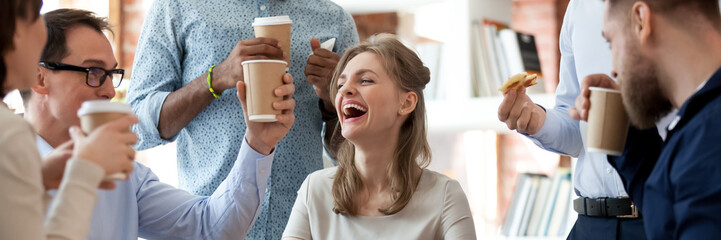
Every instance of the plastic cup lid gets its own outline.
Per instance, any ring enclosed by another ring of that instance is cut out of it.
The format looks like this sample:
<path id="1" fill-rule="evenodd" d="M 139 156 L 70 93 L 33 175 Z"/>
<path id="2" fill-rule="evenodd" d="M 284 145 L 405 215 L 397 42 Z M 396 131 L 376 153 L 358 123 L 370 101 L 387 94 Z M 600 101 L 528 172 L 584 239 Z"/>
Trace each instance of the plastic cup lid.
<path id="1" fill-rule="evenodd" d="M 621 93 L 620 91 L 613 89 L 598 87 L 589 87 L 589 90 L 594 91 L 600 91 L 616 93 Z"/>
<path id="2" fill-rule="evenodd" d="M 291 24 L 292 24 L 292 22 L 288 15 L 284 16 L 265 17 L 261 18 L 255 18 L 253 23 L 252 26 L 274 25 Z"/>
<path id="3" fill-rule="evenodd" d="M 127 104 L 119 102 L 113 102 L 106 100 L 91 100 L 83 102 L 83 103 L 78 111 L 78 116 L 81 116 L 94 113 L 105 113 L 112 112 L 133 114 L 131 107 Z"/>
<path id="4" fill-rule="evenodd" d="M 286 62 L 282 60 L 249 60 L 241 62 L 241 65 L 244 65 L 254 63 L 276 63 L 280 64 L 287 65 L 287 62 Z"/>

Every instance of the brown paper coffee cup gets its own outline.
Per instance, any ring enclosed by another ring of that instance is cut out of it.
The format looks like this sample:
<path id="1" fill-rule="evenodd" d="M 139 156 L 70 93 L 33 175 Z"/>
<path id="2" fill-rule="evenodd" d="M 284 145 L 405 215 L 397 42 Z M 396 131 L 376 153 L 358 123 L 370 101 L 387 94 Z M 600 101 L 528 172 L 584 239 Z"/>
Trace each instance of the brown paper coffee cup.
<path id="1" fill-rule="evenodd" d="M 274 90 L 284 84 L 282 78 L 288 63 L 280 60 L 251 60 L 242 62 L 244 77 L 244 81 L 246 85 L 246 89 L 247 109 L 249 121 L 262 122 L 276 122 L 276 114 L 281 114 L 281 111 L 275 110 L 272 105 L 274 102 L 281 101 L 283 97 L 279 97 L 274 94 Z"/>
<path id="2" fill-rule="evenodd" d="M 99 127 L 109 122 L 134 113 L 128 104 L 117 102 L 112 102 L 105 100 L 92 100 L 83 102 L 80 109 L 78 111 L 78 115 L 80 118 L 81 124 L 81 128 L 87 135 Z M 126 180 L 126 174 L 122 173 L 115 173 L 110 175 L 105 176 L 102 180 Z M 129 133 L 130 129 L 127 130 Z"/>
<path id="3" fill-rule="evenodd" d="M 619 91 L 604 88 L 590 87 L 590 107 L 588 117 L 588 144 L 587 148 L 588 152 L 595 152 L 618 156 L 622 155 L 624 149 L 629 126 L 629 120 L 623 105 L 621 94 Z"/>
<path id="4" fill-rule="evenodd" d="M 255 33 L 255 37 L 272 38 L 278 40 L 284 53 L 285 57 L 285 62 L 289 64 L 291 52 L 290 53 L 291 41 L 291 28 L 292 22 L 288 16 L 274 16 L 276 17 L 255 18 L 253 25 Z"/>

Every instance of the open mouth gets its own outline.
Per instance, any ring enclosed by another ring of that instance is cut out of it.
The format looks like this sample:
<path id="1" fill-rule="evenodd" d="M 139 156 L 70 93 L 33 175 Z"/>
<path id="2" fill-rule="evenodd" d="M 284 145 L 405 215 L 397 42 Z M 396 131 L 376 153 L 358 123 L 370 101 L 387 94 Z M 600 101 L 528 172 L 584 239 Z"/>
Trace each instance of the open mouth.
<path id="1" fill-rule="evenodd" d="M 346 119 L 350 119 L 357 118 L 362 116 L 367 113 L 367 108 L 358 104 L 345 104 L 347 105 L 343 105 L 342 110 L 344 115 Z"/>

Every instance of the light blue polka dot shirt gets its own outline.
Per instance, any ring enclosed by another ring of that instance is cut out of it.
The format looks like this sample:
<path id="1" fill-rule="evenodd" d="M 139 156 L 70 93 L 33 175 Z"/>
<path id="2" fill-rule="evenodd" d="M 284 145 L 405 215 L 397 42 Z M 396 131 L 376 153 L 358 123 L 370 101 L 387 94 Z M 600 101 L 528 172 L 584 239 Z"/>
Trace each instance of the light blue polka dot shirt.
<path id="1" fill-rule="evenodd" d="M 322 122 L 317 97 L 311 84 L 306 83 L 304 70 L 308 56 L 312 53 L 309 41 L 315 36 L 322 42 L 331 38 L 337 38 L 334 51 L 341 55 L 345 49 L 358 43 L 358 37 L 354 22 L 350 14 L 328 0 L 155 0 L 145 20 L 138 45 L 127 100 L 142 122 L 133 128 L 140 138 L 136 149 L 146 149 L 177 140 L 177 149 L 180 187 L 195 194 L 210 195 L 227 175 L 235 161 L 243 139 L 245 128 L 241 106 L 235 94 L 236 89 L 229 89 L 216 99 L 180 132 L 174 139 L 166 140 L 159 137 L 157 126 L 162 104 L 167 96 L 206 72 L 211 65 L 216 65 L 225 60 L 238 41 L 255 37 L 251 22 L 257 17 L 288 15 L 293 20 L 290 71 L 294 78 L 296 92 L 293 97 L 297 101 L 295 124 L 285 138 L 276 146 L 274 163 L 261 213 L 248 237 L 252 239 L 280 239 L 295 200 L 298 189 L 308 174 L 322 168 L 322 142 L 321 138 Z"/>

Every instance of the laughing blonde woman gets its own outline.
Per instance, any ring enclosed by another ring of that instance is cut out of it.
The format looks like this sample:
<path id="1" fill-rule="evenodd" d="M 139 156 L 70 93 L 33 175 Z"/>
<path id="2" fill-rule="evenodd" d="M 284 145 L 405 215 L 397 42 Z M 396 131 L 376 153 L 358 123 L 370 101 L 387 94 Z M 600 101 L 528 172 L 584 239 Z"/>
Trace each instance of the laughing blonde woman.
<path id="1" fill-rule="evenodd" d="M 392 35 L 377 35 L 371 41 L 347 50 L 337 67 L 331 83 L 331 93 L 338 115 L 342 136 L 346 139 L 338 154 L 338 166 L 314 172 L 307 177 L 300 189 L 288 223 L 283 235 L 285 239 L 475 239 L 474 225 L 467 199 L 458 182 L 438 173 L 425 169 L 431 158 L 431 152 L 426 138 L 425 109 L 423 90 L 430 79 L 429 71 L 415 53 L 406 47 Z"/>

